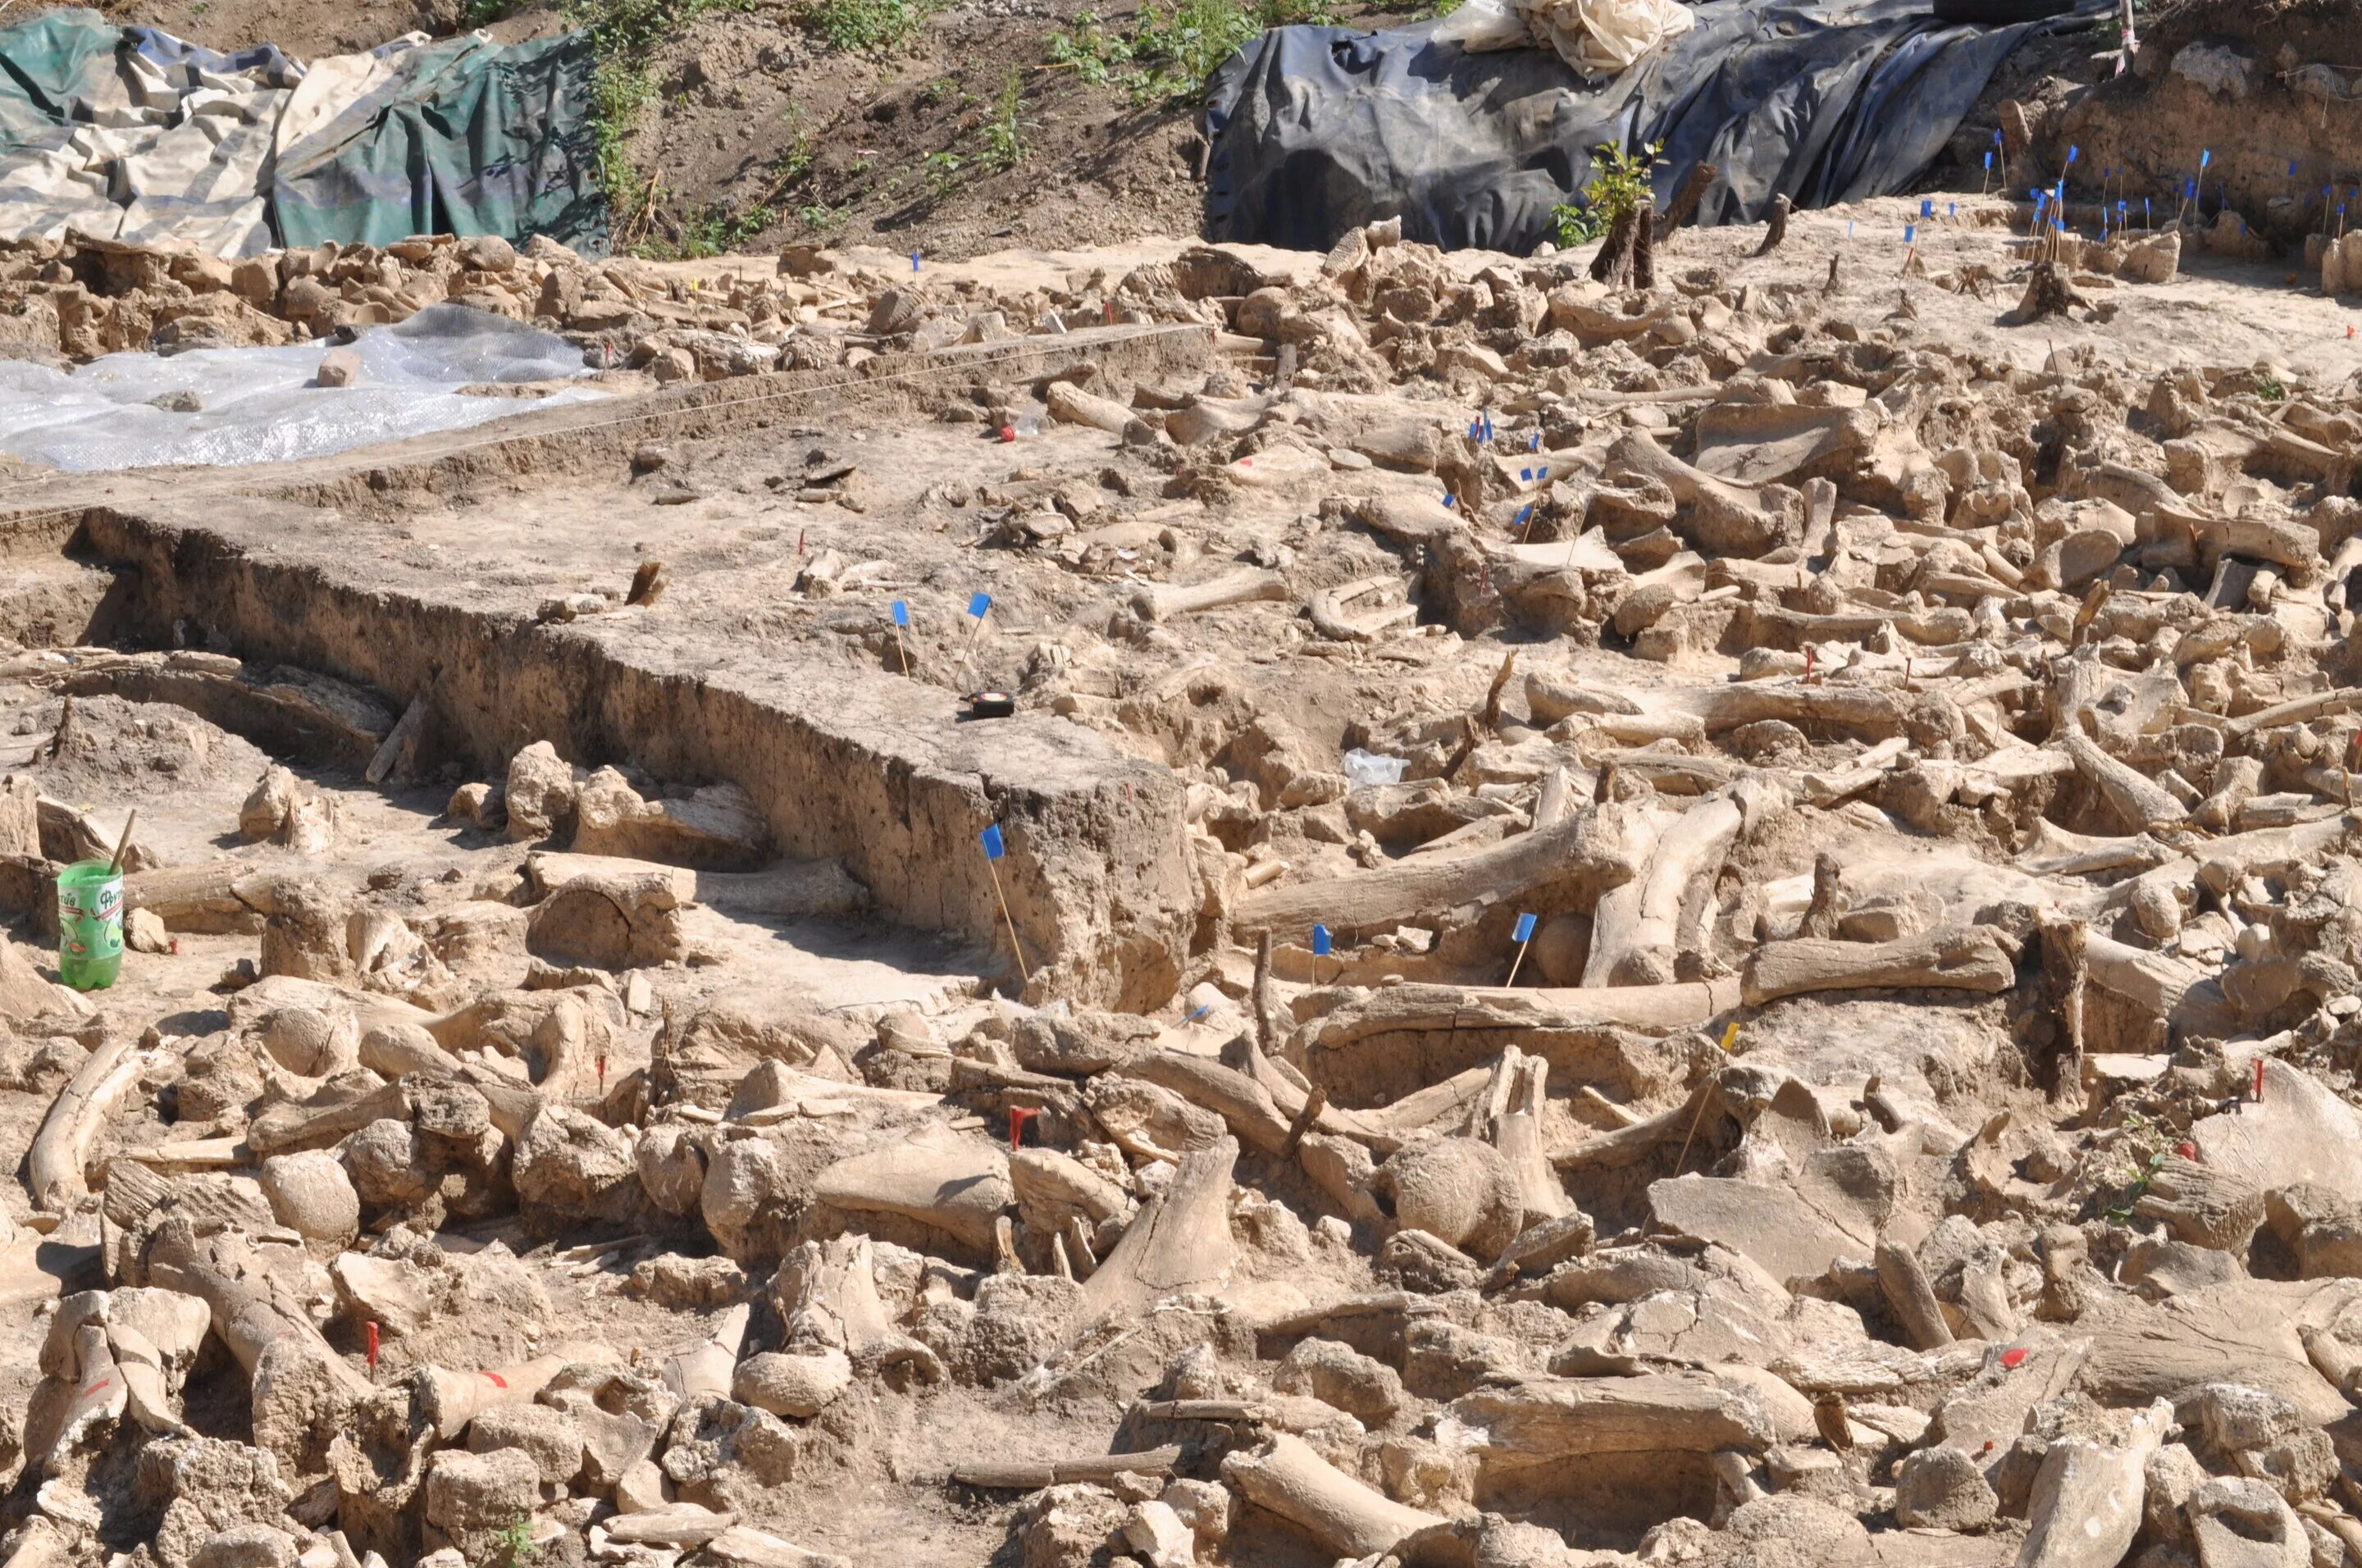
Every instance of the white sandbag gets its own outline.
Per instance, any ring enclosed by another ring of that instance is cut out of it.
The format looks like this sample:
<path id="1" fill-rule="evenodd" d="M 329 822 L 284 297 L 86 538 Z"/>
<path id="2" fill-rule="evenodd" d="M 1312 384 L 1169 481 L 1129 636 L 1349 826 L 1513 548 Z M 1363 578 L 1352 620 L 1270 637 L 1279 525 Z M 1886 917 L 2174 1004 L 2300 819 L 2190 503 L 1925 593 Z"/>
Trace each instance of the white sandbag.
<path id="1" fill-rule="evenodd" d="M 1690 12 L 1673 0 L 1469 0 L 1437 27 L 1434 37 L 1475 53 L 1540 45 L 1553 48 L 1573 69 L 1593 79 L 1621 74 L 1653 49 L 1695 26 Z"/>

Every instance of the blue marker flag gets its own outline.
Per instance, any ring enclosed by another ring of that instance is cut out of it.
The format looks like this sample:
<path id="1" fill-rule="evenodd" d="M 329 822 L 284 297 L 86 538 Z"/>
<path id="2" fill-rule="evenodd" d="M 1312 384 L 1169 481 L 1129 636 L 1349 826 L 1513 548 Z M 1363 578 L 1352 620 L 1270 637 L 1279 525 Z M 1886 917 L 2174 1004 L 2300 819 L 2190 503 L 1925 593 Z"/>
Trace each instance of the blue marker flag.
<path id="1" fill-rule="evenodd" d="M 1538 432 L 1531 436 L 1529 450 L 1538 451 L 1540 442 L 1540 436 Z"/>
<path id="2" fill-rule="evenodd" d="M 2202 149 L 2201 167 L 2202 171 L 2211 164 L 2211 149 Z"/>
<path id="3" fill-rule="evenodd" d="M 1331 934 L 1325 924 L 1316 924 L 1311 928 L 1312 950 L 1315 955 L 1321 956 L 1330 955 L 1332 949 Z"/>
<path id="4" fill-rule="evenodd" d="M 1442 501 L 1442 504 L 1445 509 L 1452 509 L 1455 504 L 1455 496 L 1451 493 L 1447 492 Z"/>
<path id="5" fill-rule="evenodd" d="M 1538 471 L 1538 477 L 1543 480 L 1548 480 L 1550 474 L 1549 466 L 1544 465 Z"/>
<path id="6" fill-rule="evenodd" d="M 897 626 L 907 626 L 909 623 L 909 610 L 906 601 L 897 600 L 891 602 L 891 611 L 893 622 Z"/>
<path id="7" fill-rule="evenodd" d="M 978 591 L 973 595 L 968 606 L 967 613 L 979 621 L 985 617 L 992 604 L 991 597 L 988 592 Z"/>
<path id="8" fill-rule="evenodd" d="M 1529 467 L 1520 469 L 1520 481 L 1530 482 L 1533 478 L 1533 469 Z"/>
<path id="9" fill-rule="evenodd" d="M 919 272 L 921 269 L 920 257 L 920 251 L 913 250 L 911 257 L 913 273 Z"/>
<path id="10" fill-rule="evenodd" d="M 1933 218 L 1933 203 L 1931 198 L 1923 198 L 1920 215 L 1922 219 Z"/>
<path id="11" fill-rule="evenodd" d="M 1538 918 L 1532 913 L 1521 913 L 1518 919 L 1513 934 L 1513 940 L 1521 943 L 1529 941 L 1534 933 Z"/>
<path id="12" fill-rule="evenodd" d="M 1915 243 L 1915 224 L 1906 224 L 1904 238 L 1906 245 Z"/>
<path id="13" fill-rule="evenodd" d="M 1528 503 L 1518 514 L 1516 520 L 1518 524 L 1523 524 L 1530 517 L 1533 511 L 1533 503 Z"/>
<path id="14" fill-rule="evenodd" d="M 1989 149 L 1984 156 L 1984 167 L 1989 172 L 1992 165 L 1992 154 Z"/>
<path id="15" fill-rule="evenodd" d="M 2288 167 L 2288 176 L 2292 179 L 2296 176 L 2298 166 L 2298 160 L 2290 159 Z"/>
<path id="16" fill-rule="evenodd" d="M 1957 202 L 1948 202 L 1948 217 L 1957 216 Z"/>
<path id="17" fill-rule="evenodd" d="M 2078 159 L 2080 152 L 2080 147 L 2070 145 L 2067 161 L 2070 166 Z"/>
<path id="18" fill-rule="evenodd" d="M 998 824 L 993 824 L 982 831 L 979 839 L 988 860 L 995 861 L 1005 856 L 1006 850 L 1002 834 Z"/>

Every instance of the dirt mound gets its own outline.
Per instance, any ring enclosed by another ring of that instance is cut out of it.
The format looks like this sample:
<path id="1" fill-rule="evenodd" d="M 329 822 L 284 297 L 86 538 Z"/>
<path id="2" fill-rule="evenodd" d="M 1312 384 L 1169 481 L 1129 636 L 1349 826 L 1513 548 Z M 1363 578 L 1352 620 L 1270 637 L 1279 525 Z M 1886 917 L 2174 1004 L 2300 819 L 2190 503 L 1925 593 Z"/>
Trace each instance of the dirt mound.
<path id="1" fill-rule="evenodd" d="M 1097 9 L 1087 0 L 626 0 L 567 5 L 392 0 L 349 7 L 273 0 L 171 0 L 120 14 L 220 49 L 270 40 L 300 56 L 370 48 L 413 27 L 441 36 L 475 25 L 509 42 L 588 25 L 614 38 L 600 83 L 619 248 L 659 258 L 767 251 L 802 238 L 954 257 L 1014 245 L 1064 248 L 1199 229 L 1201 140 L 1190 121 L 1192 77 L 1267 19 L 1305 19 L 1291 9 L 1222 0 Z M 1352 14 L 1354 26 L 1379 26 L 1405 13 L 1377 7 Z"/>
<path id="2" fill-rule="evenodd" d="M 2142 31 L 2143 43 L 2169 56 L 2201 39 L 2234 41 L 2269 50 L 2289 47 L 2300 61 L 2322 60 L 2362 66 L 2356 46 L 2362 38 L 2362 5 L 2354 0 L 2171 0 Z"/>

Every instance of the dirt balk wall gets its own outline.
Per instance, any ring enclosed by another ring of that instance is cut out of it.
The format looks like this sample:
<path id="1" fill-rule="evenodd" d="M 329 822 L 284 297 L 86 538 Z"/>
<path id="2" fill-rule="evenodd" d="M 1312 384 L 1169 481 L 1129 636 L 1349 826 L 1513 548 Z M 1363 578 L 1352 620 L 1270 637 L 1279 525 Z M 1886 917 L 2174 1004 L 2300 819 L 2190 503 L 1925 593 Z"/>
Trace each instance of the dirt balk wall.
<path id="1" fill-rule="evenodd" d="M 2336 226 L 2335 204 L 2349 204 L 2348 225 L 2362 221 L 2362 204 L 2353 194 L 2362 177 L 2362 19 L 2333 58 L 2316 58 L 2309 31 L 2260 26 L 2241 37 L 2181 28 L 2143 43 L 2135 71 L 2069 100 L 2042 127 L 2036 143 L 2046 168 L 2012 179 L 2018 193 L 2067 172 L 2075 200 L 2095 199 L 2106 170 L 2109 198 L 2128 200 L 2133 226 L 2140 227 L 2147 200 L 2155 227 L 2169 227 L 2181 210 L 2186 182 L 2199 179 L 2201 220 L 2211 226 L 2226 204 L 2251 227 L 2282 247 L 2301 245 L 2304 235 Z"/>
<path id="2" fill-rule="evenodd" d="M 93 554 L 137 570 L 130 618 L 149 638 L 164 639 L 182 622 L 193 641 L 218 635 L 245 658 L 307 667 L 377 689 L 401 704 L 433 688 L 421 761 L 457 757 L 493 778 L 518 747 L 546 738 L 579 766 L 628 758 L 670 780 L 734 780 L 761 804 L 783 854 L 801 859 L 842 856 L 886 916 L 914 927 L 964 933 L 1008 965 L 1009 940 L 977 834 L 998 823 L 1009 846 L 999 874 L 1035 979 L 1028 997 L 1143 1010 L 1160 1006 L 1177 988 L 1200 903 L 1182 822 L 1183 788 L 1168 768 L 1120 756 L 1092 732 L 1047 716 L 961 723 L 949 692 L 890 676 L 797 667 L 715 633 L 710 646 L 622 619 L 544 626 L 523 612 L 481 610 L 386 590 L 321 533 L 319 512 L 258 500 L 192 501 L 181 516 L 132 508 L 92 512 L 83 535 Z"/>

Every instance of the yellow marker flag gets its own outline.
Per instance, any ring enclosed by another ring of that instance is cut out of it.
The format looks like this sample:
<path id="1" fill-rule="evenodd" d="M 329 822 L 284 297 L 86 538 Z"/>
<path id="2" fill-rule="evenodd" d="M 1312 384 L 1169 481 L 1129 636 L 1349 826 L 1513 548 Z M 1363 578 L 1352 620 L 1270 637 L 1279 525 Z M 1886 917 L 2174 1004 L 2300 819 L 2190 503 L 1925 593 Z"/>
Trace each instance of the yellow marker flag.
<path id="1" fill-rule="evenodd" d="M 1736 1020 L 1727 1025 L 1719 1045 L 1727 1055 L 1731 1053 L 1738 1033 L 1739 1024 Z"/>

